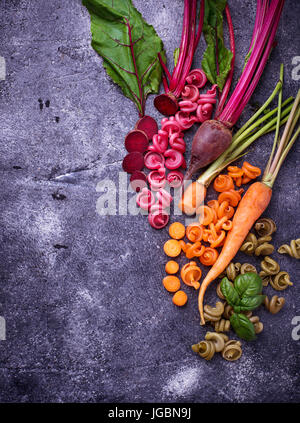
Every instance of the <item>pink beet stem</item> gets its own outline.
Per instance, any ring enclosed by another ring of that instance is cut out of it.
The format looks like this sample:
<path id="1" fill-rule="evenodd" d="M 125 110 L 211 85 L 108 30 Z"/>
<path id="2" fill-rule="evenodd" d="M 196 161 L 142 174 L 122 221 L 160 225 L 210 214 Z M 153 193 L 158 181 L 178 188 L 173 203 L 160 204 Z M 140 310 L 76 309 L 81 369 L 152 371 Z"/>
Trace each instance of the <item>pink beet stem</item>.
<path id="1" fill-rule="evenodd" d="M 229 93 L 233 77 L 234 72 L 235 54 L 235 44 L 234 31 L 231 17 L 229 8 L 227 3 L 225 10 L 229 30 L 230 46 L 231 51 L 233 55 L 232 58 L 231 64 L 231 68 L 226 80 L 219 102 L 215 117 L 217 118 L 221 113 L 224 107 L 227 97 Z"/>
<path id="2" fill-rule="evenodd" d="M 225 108 L 219 117 L 219 120 L 232 123 L 233 114 L 236 119 L 236 106 L 240 103 L 248 88 L 252 78 L 255 73 L 258 64 L 260 60 L 270 32 L 273 36 L 272 43 L 274 38 L 275 33 L 272 29 L 273 24 L 277 21 L 277 17 L 280 17 L 284 1 L 285 0 L 273 0 L 271 3 L 265 20 L 262 24 L 262 30 L 255 42 L 251 55 L 239 81 Z M 264 67 L 268 58 L 264 58 L 263 67 Z"/>
<path id="3" fill-rule="evenodd" d="M 203 26 L 205 7 L 205 0 L 201 0 L 200 6 L 200 10 L 198 27 L 197 32 L 194 43 L 194 53 L 197 47 L 201 36 Z"/>
<path id="4" fill-rule="evenodd" d="M 171 91 L 176 87 L 178 79 L 180 76 L 183 64 L 185 60 L 189 39 L 190 14 L 189 0 L 184 0 L 184 15 L 182 33 L 180 48 L 180 52 L 177 64 L 173 70 L 172 79 L 170 83 L 170 89 Z"/>
<path id="5" fill-rule="evenodd" d="M 183 68 L 181 74 L 180 79 L 176 88 L 174 92 L 175 97 L 179 97 L 184 87 L 186 78 L 190 70 L 193 58 L 194 52 L 195 33 L 196 27 L 196 8 L 197 4 L 196 0 L 192 0 L 191 8 L 190 29 L 189 40 L 189 44 L 187 53 Z"/>
<path id="6" fill-rule="evenodd" d="M 263 0 L 262 4 L 262 0 L 258 0 L 257 3 L 257 7 L 255 23 L 252 37 L 249 50 L 248 53 L 250 52 L 255 43 L 257 38 L 260 33 L 262 28 L 262 24 L 265 18 L 268 8 L 268 6 L 269 0 Z"/>
<path id="7" fill-rule="evenodd" d="M 167 78 L 168 78 L 169 82 L 169 84 L 172 79 L 172 77 L 166 65 L 162 59 L 161 55 L 159 52 L 158 55 L 159 61 Z"/>
<path id="8" fill-rule="evenodd" d="M 273 42 L 276 32 L 280 18 L 280 16 L 283 5 L 281 5 L 281 9 L 274 23 L 270 37 L 264 52 L 263 56 L 249 87 L 247 91 L 240 104 L 233 115 L 231 122 L 235 124 L 246 105 L 249 101 L 256 87 L 263 72 L 266 63 L 270 54 L 271 50 L 273 46 Z"/>
<path id="9" fill-rule="evenodd" d="M 164 88 L 165 92 L 168 92 L 169 90 L 169 88 L 167 80 L 165 76 L 162 77 L 162 81 Z"/>

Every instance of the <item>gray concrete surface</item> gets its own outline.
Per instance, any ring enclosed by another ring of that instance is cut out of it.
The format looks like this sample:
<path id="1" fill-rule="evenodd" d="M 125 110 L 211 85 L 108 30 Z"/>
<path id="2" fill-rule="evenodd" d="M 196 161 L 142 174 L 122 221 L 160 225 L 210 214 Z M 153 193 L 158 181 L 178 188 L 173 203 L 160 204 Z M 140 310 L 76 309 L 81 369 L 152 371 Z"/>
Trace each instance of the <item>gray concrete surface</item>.
<path id="1" fill-rule="evenodd" d="M 299 265 L 296 260 L 274 253 L 283 269 L 289 271 L 294 285 L 283 293 L 287 304 L 277 316 L 270 316 L 264 309 L 257 311 L 266 328 L 255 343 L 243 343 L 243 356 L 238 362 L 230 363 L 217 356 L 209 363 L 191 353 L 190 345 L 203 337 L 205 332 L 199 325 L 195 294 L 187 289 L 189 301 L 185 309 L 176 309 L 161 284 L 165 260 L 161 247 L 168 236 L 166 230 L 152 230 L 144 216 L 101 217 L 96 213 L 97 183 L 107 177 L 117 182 L 124 153 L 123 136 L 134 126 L 137 116 L 135 108 L 105 74 L 100 59 L 90 46 L 90 17 L 79 0 L 64 2 L 57 0 L 0 0 L 0 56 L 5 58 L 7 70 L 6 81 L 0 81 L 1 260 L 0 313 L 7 323 L 7 340 L 0 342 L 0 402 L 106 402 L 110 401 L 159 402 L 299 402 L 299 342 L 292 339 L 292 317 L 300 316 L 299 295 Z M 286 65 L 284 96 L 295 95 L 300 83 L 292 80 L 292 58 L 300 54 L 298 17 L 300 13 L 300 2 L 292 0 L 286 2 L 278 32 L 278 44 L 252 100 L 252 104 L 263 101 L 275 85 L 281 61 Z M 266 214 L 274 219 L 279 227 L 273 241 L 277 245 L 299 236 L 299 170 L 299 147 L 295 146 L 288 157 L 276 183 L 271 204 Z M 179 44 L 182 0 L 134 0 L 135 5 L 163 39 L 170 64 L 173 50 Z M 255 0 L 230 2 L 237 43 L 237 79 L 250 39 L 255 13 Z M 248 160 L 264 167 L 272 141 L 271 134 L 258 142 L 249 152 Z M 147 113 L 160 120 L 159 114 L 153 109 L 153 97 L 147 101 Z M 210 289 L 206 298 L 211 304 L 216 300 L 214 289 Z M 203 41 L 198 50 L 195 66 L 199 65 L 203 48 Z M 240 121 L 250 115 L 252 106 L 248 106 Z M 185 136 L 189 144 L 196 127 Z M 238 259 L 244 263 L 248 258 L 239 254 Z M 250 258 L 251 262 L 259 265 L 259 260 Z M 268 287 L 267 294 L 276 293 Z"/>

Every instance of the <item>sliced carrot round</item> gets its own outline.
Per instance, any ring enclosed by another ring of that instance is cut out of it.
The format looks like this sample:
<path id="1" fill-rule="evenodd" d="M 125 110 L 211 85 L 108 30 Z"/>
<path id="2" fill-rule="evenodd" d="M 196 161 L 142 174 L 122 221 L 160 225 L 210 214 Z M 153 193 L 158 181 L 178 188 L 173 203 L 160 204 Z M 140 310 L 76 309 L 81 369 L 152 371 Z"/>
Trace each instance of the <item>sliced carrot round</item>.
<path id="1" fill-rule="evenodd" d="M 184 291 L 178 290 L 174 295 L 172 299 L 173 303 L 178 306 L 184 306 L 186 303 L 188 299 L 187 295 Z"/>
<path id="2" fill-rule="evenodd" d="M 179 264 L 175 261 L 173 260 L 171 260 L 167 262 L 165 266 L 166 273 L 170 274 L 174 274 L 178 272 L 179 268 Z"/>
<path id="3" fill-rule="evenodd" d="M 163 285 L 167 291 L 171 292 L 175 292 L 179 290 L 180 288 L 180 281 L 178 277 L 169 275 L 170 276 L 166 276 L 163 280 Z"/>
<path id="4" fill-rule="evenodd" d="M 180 254 L 181 250 L 181 246 L 178 241 L 174 239 L 171 239 L 167 241 L 166 242 L 164 245 L 164 251 L 168 257 L 176 257 Z"/>
<path id="5" fill-rule="evenodd" d="M 169 228 L 169 234 L 171 237 L 172 238 L 178 240 L 182 239 L 185 235 L 185 227 L 182 223 L 178 222 L 175 222 L 171 224 Z"/>

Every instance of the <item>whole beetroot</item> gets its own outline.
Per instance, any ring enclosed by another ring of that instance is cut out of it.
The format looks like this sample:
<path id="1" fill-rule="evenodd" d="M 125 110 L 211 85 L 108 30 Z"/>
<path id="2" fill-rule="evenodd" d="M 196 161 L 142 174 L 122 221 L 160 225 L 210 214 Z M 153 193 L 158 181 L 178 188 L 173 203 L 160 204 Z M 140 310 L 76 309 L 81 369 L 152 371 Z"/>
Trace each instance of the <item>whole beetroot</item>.
<path id="1" fill-rule="evenodd" d="M 192 144 L 191 159 L 188 170 L 185 174 L 185 180 L 191 179 L 191 176 L 198 170 L 208 165 L 221 155 L 229 146 L 232 140 L 232 134 L 230 129 L 221 121 L 213 120 L 206 121 L 200 126 L 195 135 Z"/>

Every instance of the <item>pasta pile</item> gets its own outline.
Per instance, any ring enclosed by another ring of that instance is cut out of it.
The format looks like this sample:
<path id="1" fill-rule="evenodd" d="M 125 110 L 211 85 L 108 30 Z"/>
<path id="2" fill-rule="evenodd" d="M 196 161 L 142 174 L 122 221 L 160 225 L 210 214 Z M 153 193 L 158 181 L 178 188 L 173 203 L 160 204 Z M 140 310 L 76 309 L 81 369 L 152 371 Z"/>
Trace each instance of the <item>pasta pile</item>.
<path id="1" fill-rule="evenodd" d="M 229 361 L 234 361 L 240 358 L 242 354 L 241 342 L 236 340 L 229 340 L 228 336 L 222 333 L 212 332 L 207 332 L 205 336 L 205 340 L 198 342 L 200 343 L 192 345 L 192 350 L 197 353 L 206 360 L 211 360 L 216 352 L 220 352 L 223 358 Z"/>

